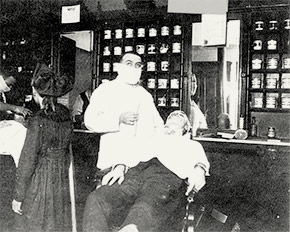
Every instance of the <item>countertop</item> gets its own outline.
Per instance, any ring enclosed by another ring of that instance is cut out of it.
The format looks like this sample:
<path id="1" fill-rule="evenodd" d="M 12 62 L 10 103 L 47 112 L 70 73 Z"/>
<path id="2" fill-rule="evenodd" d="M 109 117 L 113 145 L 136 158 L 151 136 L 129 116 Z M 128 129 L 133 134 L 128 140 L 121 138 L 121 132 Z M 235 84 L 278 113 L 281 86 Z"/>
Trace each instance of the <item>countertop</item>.
<path id="1" fill-rule="evenodd" d="M 193 137 L 193 140 L 202 141 L 212 142 L 227 143 L 246 144 L 266 145 L 284 146 L 289 147 L 290 147 L 290 143 L 289 142 L 285 142 L 278 140 L 257 139 L 247 139 L 243 140 L 239 139 L 227 139 L 219 138 L 201 137 Z"/>

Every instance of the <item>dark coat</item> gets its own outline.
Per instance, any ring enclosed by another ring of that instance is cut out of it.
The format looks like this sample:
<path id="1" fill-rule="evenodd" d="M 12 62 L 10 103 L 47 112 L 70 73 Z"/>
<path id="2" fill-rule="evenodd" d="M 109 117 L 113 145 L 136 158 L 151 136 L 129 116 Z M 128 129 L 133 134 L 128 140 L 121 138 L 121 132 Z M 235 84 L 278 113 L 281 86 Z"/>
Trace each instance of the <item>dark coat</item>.
<path id="1" fill-rule="evenodd" d="M 73 130 L 73 126 L 69 110 L 62 105 L 57 104 L 54 112 L 45 113 L 44 110 L 40 110 L 29 120 L 26 139 L 21 154 L 17 171 L 17 175 L 14 200 L 22 202 L 22 206 L 23 216 L 16 215 L 16 228 L 22 231 L 35 231 L 39 232 L 44 231 L 67 231 L 71 230 L 71 217 L 68 173 L 70 161 L 69 149 L 72 137 Z"/>

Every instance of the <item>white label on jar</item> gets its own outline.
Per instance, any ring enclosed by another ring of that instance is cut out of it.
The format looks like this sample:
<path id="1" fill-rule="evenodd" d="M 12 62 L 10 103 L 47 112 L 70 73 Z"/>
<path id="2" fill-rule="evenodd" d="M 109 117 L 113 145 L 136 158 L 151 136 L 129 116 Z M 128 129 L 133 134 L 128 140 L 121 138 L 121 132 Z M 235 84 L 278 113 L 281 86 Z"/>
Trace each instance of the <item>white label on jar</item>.
<path id="1" fill-rule="evenodd" d="M 252 81 L 252 88 L 260 88 L 261 84 L 261 81 L 259 77 L 255 77 L 257 78 L 253 78 Z"/>
<path id="2" fill-rule="evenodd" d="M 117 72 L 117 70 L 118 62 L 114 62 L 113 65 L 113 72 Z"/>
<path id="3" fill-rule="evenodd" d="M 252 61 L 252 69 L 261 69 L 262 64 L 262 60 L 260 59 L 255 59 L 253 60 Z"/>
<path id="4" fill-rule="evenodd" d="M 267 65 L 269 69 L 276 69 L 278 65 L 278 59 L 276 58 L 271 58 L 268 60 L 268 64 Z"/>
<path id="5" fill-rule="evenodd" d="M 276 88 L 277 80 L 278 79 L 274 78 L 270 77 L 271 78 L 267 78 L 267 88 Z"/>
<path id="6" fill-rule="evenodd" d="M 176 35 L 181 35 L 181 26 L 179 25 L 175 25 L 173 30 L 173 34 Z"/>
<path id="7" fill-rule="evenodd" d="M 283 73 L 282 76 L 282 86 L 280 87 L 285 88 L 290 88 L 290 74 Z"/>
<path id="8" fill-rule="evenodd" d="M 133 29 L 129 28 L 128 27 L 125 31 L 125 37 L 128 38 L 133 38 Z"/>
<path id="9" fill-rule="evenodd" d="M 273 21 L 269 21 L 269 28 L 270 30 L 274 30 L 277 29 L 277 21 L 275 20 L 271 20 Z"/>
<path id="10" fill-rule="evenodd" d="M 181 43 L 177 42 L 176 42 L 172 44 L 172 52 L 175 53 L 180 53 L 181 51 Z"/>
<path id="11" fill-rule="evenodd" d="M 110 63 L 103 63 L 103 72 L 110 72 Z"/>
<path id="12" fill-rule="evenodd" d="M 167 88 L 167 84 L 168 80 L 166 79 L 158 79 L 158 88 L 161 89 L 166 89 Z"/>
<path id="13" fill-rule="evenodd" d="M 263 98 L 261 97 L 255 97 L 254 100 L 254 107 L 258 108 L 262 108 L 263 104 Z"/>
<path id="14" fill-rule="evenodd" d="M 283 97 L 282 95 L 282 108 L 290 108 L 290 97 Z"/>
<path id="15" fill-rule="evenodd" d="M 267 42 L 268 46 L 268 50 L 275 50 L 277 47 L 277 41 L 272 39 Z"/>
<path id="16" fill-rule="evenodd" d="M 133 46 L 125 46 L 125 52 L 128 52 L 133 51 Z"/>
<path id="17" fill-rule="evenodd" d="M 110 54 L 109 46 L 105 46 L 104 48 L 103 55 L 105 56 L 109 56 Z"/>
<path id="18" fill-rule="evenodd" d="M 147 62 L 147 71 L 156 71 L 156 63 L 152 61 L 151 62 Z"/>
<path id="19" fill-rule="evenodd" d="M 145 28 L 138 28 L 137 32 L 137 36 L 140 37 L 145 37 Z"/>
<path id="20" fill-rule="evenodd" d="M 283 58 L 283 68 L 286 69 L 290 69 L 290 57 L 286 57 L 288 58 Z"/>
<path id="21" fill-rule="evenodd" d="M 256 23 L 255 21 L 255 26 L 257 27 L 254 29 L 258 31 L 263 30 L 263 28 L 264 22 L 262 21 L 257 21 Z"/>
<path id="22" fill-rule="evenodd" d="M 170 88 L 173 89 L 178 89 L 179 87 L 179 81 L 176 77 L 175 79 L 171 79 L 170 82 Z"/>
<path id="23" fill-rule="evenodd" d="M 262 40 L 255 40 L 253 43 L 253 49 L 256 50 L 261 50 L 262 48 Z"/>
<path id="24" fill-rule="evenodd" d="M 157 36 L 157 32 L 156 28 L 150 28 L 149 31 L 149 37 L 156 37 Z"/>
<path id="25" fill-rule="evenodd" d="M 122 48 L 120 46 L 116 46 L 115 48 L 114 46 L 114 55 L 121 55 L 122 53 Z"/>
<path id="26" fill-rule="evenodd" d="M 139 54 L 144 54 L 145 50 L 145 45 L 136 45 L 136 52 Z"/>
<path id="27" fill-rule="evenodd" d="M 161 28 L 161 36 L 168 36 L 169 34 L 169 27 L 168 26 L 164 26 L 162 27 Z"/>
<path id="28" fill-rule="evenodd" d="M 115 38 L 117 39 L 121 39 L 122 37 L 122 29 L 116 29 L 115 32 Z"/>
<path id="29" fill-rule="evenodd" d="M 276 102 L 275 97 L 272 97 L 270 96 L 266 98 L 266 107 L 269 108 L 275 108 L 276 106 Z"/>
<path id="30" fill-rule="evenodd" d="M 148 54 L 155 54 L 156 52 L 156 48 L 155 44 L 149 44 L 148 47 Z"/>
<path id="31" fill-rule="evenodd" d="M 160 53 L 164 54 L 165 52 L 166 54 L 169 48 L 169 45 L 164 43 L 162 43 L 160 49 Z"/>
<path id="32" fill-rule="evenodd" d="M 161 61 L 161 71 L 168 71 L 169 69 L 169 62 L 167 61 Z"/>
<path id="33" fill-rule="evenodd" d="M 284 19 L 285 27 L 283 28 L 287 29 L 290 29 L 290 19 L 286 19 L 285 21 Z"/>
<path id="34" fill-rule="evenodd" d="M 104 39 L 111 39 L 111 30 L 105 30 L 104 33 Z"/>
<path id="35" fill-rule="evenodd" d="M 149 88 L 153 88 L 151 89 L 155 88 L 155 79 L 151 78 L 149 79 L 148 79 L 147 83 L 147 87 Z"/>

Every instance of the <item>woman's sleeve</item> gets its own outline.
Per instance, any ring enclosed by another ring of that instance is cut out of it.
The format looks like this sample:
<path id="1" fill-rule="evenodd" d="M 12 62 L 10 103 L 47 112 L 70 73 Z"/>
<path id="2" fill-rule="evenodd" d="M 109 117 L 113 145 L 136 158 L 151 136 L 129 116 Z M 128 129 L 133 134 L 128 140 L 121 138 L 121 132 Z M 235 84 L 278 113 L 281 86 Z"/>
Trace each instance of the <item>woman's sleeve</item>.
<path id="1" fill-rule="evenodd" d="M 15 196 L 14 197 L 15 200 L 21 202 L 24 200 L 26 191 L 31 181 L 32 176 L 35 170 L 37 162 L 37 156 L 40 150 L 40 144 L 41 136 L 40 132 L 41 128 L 41 125 L 37 117 L 35 117 L 30 119 L 27 130 L 26 138 L 24 144 L 21 154 L 16 174 Z"/>

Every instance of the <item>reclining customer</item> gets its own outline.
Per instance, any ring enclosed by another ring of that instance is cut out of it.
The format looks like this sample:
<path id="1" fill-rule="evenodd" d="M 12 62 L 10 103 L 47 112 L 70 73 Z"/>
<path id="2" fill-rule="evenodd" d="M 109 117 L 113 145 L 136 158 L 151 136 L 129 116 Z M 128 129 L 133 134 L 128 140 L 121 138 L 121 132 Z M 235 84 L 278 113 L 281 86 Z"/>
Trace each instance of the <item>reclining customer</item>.
<path id="1" fill-rule="evenodd" d="M 205 185 L 205 175 L 209 175 L 209 163 L 202 147 L 197 141 L 190 140 L 187 135 L 190 125 L 188 118 L 183 111 L 174 111 L 168 117 L 164 129 L 164 134 L 153 139 L 148 145 L 147 157 L 136 154 L 136 160 L 139 159 L 139 163 L 135 166 L 128 169 L 126 163 L 117 165 L 107 174 L 102 178 L 102 186 L 91 193 L 87 200 L 84 213 L 83 228 L 84 232 L 101 231 L 110 231 L 110 226 L 113 221 L 113 212 L 121 212 L 126 214 L 119 231 L 162 231 L 161 226 L 166 220 L 176 209 L 179 203 L 180 192 L 182 188 L 187 196 L 192 189 L 199 190 Z M 184 179 L 187 179 L 189 184 L 186 189 Z M 119 221 L 121 214 L 117 215 Z"/>

